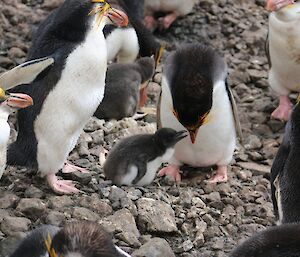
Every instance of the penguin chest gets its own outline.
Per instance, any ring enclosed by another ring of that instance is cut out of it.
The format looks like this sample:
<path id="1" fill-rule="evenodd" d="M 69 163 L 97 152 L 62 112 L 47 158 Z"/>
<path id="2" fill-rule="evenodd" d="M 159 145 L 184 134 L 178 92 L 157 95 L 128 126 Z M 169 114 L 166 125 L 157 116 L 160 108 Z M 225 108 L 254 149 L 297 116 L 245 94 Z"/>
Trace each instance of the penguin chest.
<path id="1" fill-rule="evenodd" d="M 9 140 L 10 133 L 10 129 L 9 125 L 6 120 L 0 120 L 0 131 L 1 129 L 0 138 L 0 179 L 4 171 L 6 164 L 7 145 Z"/>
<path id="2" fill-rule="evenodd" d="M 202 167 L 214 165 L 227 165 L 232 159 L 233 153 L 235 148 L 236 140 L 235 125 L 230 102 L 224 84 L 214 91 L 213 98 L 213 105 L 208 118 L 208 123 L 200 127 L 194 145 L 189 137 L 183 139 L 175 145 L 175 152 L 174 156 L 177 161 L 196 167 Z M 164 98 L 167 95 L 162 94 L 161 105 L 161 119 L 162 127 L 169 127 L 179 131 L 185 129 L 183 125 L 177 120 L 172 111 L 172 108 L 168 102 L 168 97 Z"/>
<path id="3" fill-rule="evenodd" d="M 295 12 L 291 9 L 283 10 L 277 13 L 271 13 L 269 20 L 269 48 L 271 61 L 272 65 L 271 70 L 271 75 L 275 77 L 280 83 L 282 85 L 292 91 L 300 91 L 300 87 L 299 83 L 300 79 L 299 68 L 300 70 L 300 28 L 299 24 L 300 20 L 300 4 L 299 2 L 295 8 Z"/>
<path id="4" fill-rule="evenodd" d="M 99 31 L 89 32 L 84 42 L 83 42 L 74 49 L 66 59 L 65 66 L 61 74 L 61 78 L 46 98 L 41 109 L 40 113 L 37 117 L 34 124 L 34 128 L 38 144 L 38 156 L 40 151 L 47 151 L 51 148 L 57 148 L 57 154 L 65 155 L 76 140 L 85 124 L 92 115 L 102 100 L 104 93 L 105 77 L 107 66 L 107 53 L 105 41 L 103 34 Z"/>
<path id="5" fill-rule="evenodd" d="M 106 41 L 107 43 L 108 61 L 112 61 L 117 57 L 118 61 L 122 63 L 129 63 L 134 62 L 138 55 L 140 49 L 136 32 L 133 28 L 117 28 L 114 30 L 107 36 Z"/>

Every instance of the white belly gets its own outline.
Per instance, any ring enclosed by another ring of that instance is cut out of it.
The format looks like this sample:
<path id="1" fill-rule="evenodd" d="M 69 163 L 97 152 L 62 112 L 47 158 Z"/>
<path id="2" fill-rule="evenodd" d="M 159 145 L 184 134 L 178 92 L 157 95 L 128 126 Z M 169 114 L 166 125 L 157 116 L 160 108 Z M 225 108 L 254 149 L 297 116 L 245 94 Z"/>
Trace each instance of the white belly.
<path id="1" fill-rule="evenodd" d="M 185 15 L 191 12 L 194 5 L 197 1 L 195 0 L 187 0 L 183 2 L 184 1 L 176 0 L 145 0 L 145 11 L 146 15 L 151 14 L 155 12 L 174 12 L 181 16 Z"/>
<path id="2" fill-rule="evenodd" d="M 113 61 L 117 56 L 118 62 L 123 63 L 129 63 L 134 62 L 137 57 L 139 53 L 139 45 L 137 36 L 136 31 L 132 28 L 126 28 L 128 29 L 120 28 L 116 28 L 106 39 L 107 45 L 108 61 Z"/>
<path id="3" fill-rule="evenodd" d="M 0 180 L 2 176 L 6 166 L 6 165 L 7 145 L 9 140 L 10 132 L 10 128 L 8 123 L 6 119 L 8 118 L 6 116 L 5 119 L 1 119 L 0 122 Z"/>
<path id="4" fill-rule="evenodd" d="M 223 82 L 214 87 L 213 100 L 213 105 L 209 117 L 208 123 L 200 127 L 196 138 L 196 142 L 193 145 L 189 137 L 184 138 L 180 142 L 176 144 L 174 158 L 180 163 L 185 163 L 195 167 L 203 167 L 217 164 L 218 165 L 225 165 L 229 164 L 232 158 L 236 143 L 236 137 L 234 120 L 229 99 Z M 169 127 L 178 131 L 185 129 L 181 123 L 177 120 L 172 111 L 173 107 L 170 98 L 170 92 L 166 83 L 163 83 L 163 90 L 161 102 L 161 119 L 162 127 Z"/>
<path id="5" fill-rule="evenodd" d="M 300 28 L 299 24 L 300 20 L 300 3 L 298 2 L 291 8 L 287 7 L 275 13 L 271 13 L 269 19 L 269 47 L 272 66 L 269 75 L 270 86 L 279 94 L 286 95 L 291 91 L 300 92 L 300 72 L 299 74 L 300 66 Z"/>
<path id="6" fill-rule="evenodd" d="M 62 73 L 59 81 L 47 97 L 40 113 L 36 119 L 34 126 L 36 137 L 38 142 L 37 159 L 41 175 L 57 172 L 63 165 L 67 157 L 84 126 L 92 115 L 102 100 L 104 93 L 105 77 L 107 66 L 107 55 L 105 39 L 101 31 L 91 30 L 88 34 L 85 41 L 80 45 L 68 56 L 65 67 Z"/>

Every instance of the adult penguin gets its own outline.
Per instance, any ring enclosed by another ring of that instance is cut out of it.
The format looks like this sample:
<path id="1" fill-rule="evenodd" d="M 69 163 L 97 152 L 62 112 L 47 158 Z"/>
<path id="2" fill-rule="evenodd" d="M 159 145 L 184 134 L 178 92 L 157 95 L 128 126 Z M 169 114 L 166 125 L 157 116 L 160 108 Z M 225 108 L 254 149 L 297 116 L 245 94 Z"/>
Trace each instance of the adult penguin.
<path id="1" fill-rule="evenodd" d="M 299 158 L 300 150 L 300 111 L 299 96 L 298 98 L 298 102 L 294 108 L 290 118 L 286 125 L 284 138 L 275 158 L 271 170 L 271 186 L 272 198 L 275 214 L 278 219 L 278 224 L 283 223 L 300 222 L 300 178 L 298 175 L 300 168 L 300 162 Z"/>
<path id="2" fill-rule="evenodd" d="M 37 167 L 41 175 L 46 178 L 51 188 L 58 193 L 78 193 L 78 191 L 71 180 L 59 180 L 55 174 L 61 169 L 74 170 L 74 166 L 64 166 L 68 155 L 75 145 L 84 125 L 93 114 L 103 98 L 107 65 L 107 55 L 106 42 L 102 30 L 105 25 L 112 22 L 123 27 L 128 23 L 127 16 L 122 12 L 110 7 L 108 3 L 98 0 L 93 1 L 87 0 L 66 0 L 60 7 L 51 13 L 39 27 L 29 52 L 28 60 L 42 56 L 52 56 L 55 60 L 55 65 L 41 74 L 33 83 L 27 86 L 22 86 L 22 91 L 31 95 L 35 103 L 33 107 L 19 111 L 18 119 L 19 131 L 16 141 L 8 148 L 8 164 Z"/>
<path id="3" fill-rule="evenodd" d="M 279 226 L 272 227 L 258 233 L 254 235 L 250 238 L 237 247 L 228 257 L 300 257 L 300 224 L 293 223 Z"/>
<path id="4" fill-rule="evenodd" d="M 113 0 L 109 2 L 112 4 L 112 5 L 122 9 L 128 16 L 129 22 L 129 26 L 125 28 L 118 28 L 112 25 L 104 27 L 104 34 L 106 38 L 108 50 L 108 61 L 111 61 L 117 58 L 118 62 L 125 63 L 133 63 L 138 56 L 143 57 L 148 57 L 155 56 L 156 64 L 157 64 L 160 58 L 161 53 L 162 49 L 160 44 L 155 38 L 151 32 L 147 29 L 143 23 L 143 15 L 144 1 L 140 0 Z"/>
<path id="5" fill-rule="evenodd" d="M 270 66 L 269 77 L 269 83 L 271 87 L 279 97 L 279 106 L 272 112 L 272 117 L 280 120 L 287 121 L 292 109 L 292 104 L 289 98 L 289 94 L 292 92 L 300 92 L 300 87 L 299 83 L 300 79 L 300 75 L 299 71 L 300 67 L 300 63 L 299 59 L 300 53 L 300 28 L 299 24 L 300 20 L 300 2 L 293 3 L 295 2 L 292 0 L 268 0 L 267 5 L 267 9 L 271 11 L 269 18 L 269 32 L 266 47 Z"/>
<path id="6" fill-rule="evenodd" d="M 28 236 L 24 239 L 10 256 L 11 257 L 59 257 L 63 256 L 68 257 L 125 257 L 130 257 L 130 255 L 126 253 L 118 247 L 113 244 L 112 239 L 108 232 L 100 225 L 94 222 L 84 221 L 72 222 L 68 223 L 62 227 L 58 227 L 49 225 L 43 225 L 30 232 Z"/>
<path id="7" fill-rule="evenodd" d="M 25 108 L 33 104 L 33 101 L 31 97 L 25 94 L 10 94 L 3 89 L 9 89 L 14 87 L 20 84 L 32 82 L 38 75 L 42 71 L 54 62 L 53 58 L 42 58 L 42 59 L 30 61 L 22 64 L 16 67 L 11 70 L 6 72 L 0 76 L 0 142 L 0 180 L 2 176 L 6 165 L 7 147 L 9 139 L 10 133 L 10 127 L 8 122 L 8 118 L 10 114 L 22 108 Z"/>
<path id="8" fill-rule="evenodd" d="M 158 122 L 161 127 L 169 127 L 179 131 L 185 129 L 189 132 L 190 136 L 180 141 L 175 147 L 175 152 L 173 158 L 169 163 L 170 165 L 159 172 L 159 175 L 171 175 L 177 182 L 181 179 L 179 171 L 179 167 L 183 164 L 187 164 L 194 167 L 204 167 L 217 165 L 217 172 L 209 181 L 210 183 L 227 181 L 227 166 L 232 159 L 234 150 L 236 145 L 236 132 L 235 125 L 239 125 L 237 115 L 237 111 L 234 100 L 229 87 L 226 82 L 227 72 L 227 66 L 224 59 L 212 48 L 202 44 L 187 44 L 177 50 L 169 55 L 164 65 L 161 96 L 159 101 Z M 238 132 L 240 135 L 240 126 L 237 126 Z"/>

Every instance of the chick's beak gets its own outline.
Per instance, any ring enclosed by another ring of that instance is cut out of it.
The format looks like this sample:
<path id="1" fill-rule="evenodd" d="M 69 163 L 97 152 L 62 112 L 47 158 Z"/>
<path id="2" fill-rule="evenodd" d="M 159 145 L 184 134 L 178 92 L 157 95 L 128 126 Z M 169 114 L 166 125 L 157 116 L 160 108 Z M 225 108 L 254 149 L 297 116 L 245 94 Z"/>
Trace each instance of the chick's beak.
<path id="1" fill-rule="evenodd" d="M 267 2 L 266 9 L 269 11 L 276 11 L 290 4 L 294 4 L 296 2 L 293 0 L 268 0 Z"/>
<path id="2" fill-rule="evenodd" d="M 126 27 L 128 24 L 128 16 L 122 11 L 118 10 L 114 8 L 111 8 L 106 15 L 114 24 L 120 27 Z"/>
<path id="3" fill-rule="evenodd" d="M 25 108 L 29 106 L 33 105 L 33 100 L 29 95 L 18 93 L 10 93 L 7 99 L 7 105 L 13 108 L 22 109 L 20 108 Z"/>
<path id="4" fill-rule="evenodd" d="M 193 145 L 194 144 L 196 140 L 197 135 L 199 128 L 191 130 L 187 130 L 189 131 L 190 138 Z"/>
<path id="5" fill-rule="evenodd" d="M 186 137 L 187 137 L 186 130 L 182 130 L 177 132 L 175 137 L 176 137 L 177 142 L 178 142 L 182 139 Z"/>

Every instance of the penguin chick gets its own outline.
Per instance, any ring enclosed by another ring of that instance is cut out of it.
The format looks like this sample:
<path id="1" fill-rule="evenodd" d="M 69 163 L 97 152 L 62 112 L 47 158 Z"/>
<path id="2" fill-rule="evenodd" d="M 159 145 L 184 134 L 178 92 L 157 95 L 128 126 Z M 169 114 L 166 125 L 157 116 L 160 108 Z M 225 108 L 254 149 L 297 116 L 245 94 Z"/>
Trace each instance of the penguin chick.
<path id="1" fill-rule="evenodd" d="M 55 174 L 61 169 L 68 172 L 76 170 L 85 171 L 79 168 L 65 164 L 69 153 L 73 149 L 84 126 L 96 110 L 104 95 L 105 79 L 107 67 L 107 52 L 105 39 L 103 33 L 103 27 L 113 22 L 120 26 L 126 26 L 128 22 L 126 14 L 111 7 L 101 0 L 66 0 L 59 8 L 55 10 L 40 24 L 30 49 L 28 59 L 37 58 L 43 56 L 52 56 L 55 60 L 54 66 L 44 72 L 31 85 L 21 85 L 22 91 L 32 96 L 35 103 L 33 107 L 19 111 L 18 119 L 19 129 L 17 139 L 8 149 L 8 164 L 15 165 L 37 167 L 41 175 L 46 177 L 48 183 L 53 190 L 58 193 L 75 193 L 79 192 L 71 180 L 59 180 Z"/>
<path id="2" fill-rule="evenodd" d="M 300 168 L 300 161 L 298 157 L 300 153 L 300 114 L 300 104 L 297 103 L 286 126 L 283 141 L 274 160 L 271 170 L 271 186 L 272 198 L 275 214 L 278 219 L 279 224 L 283 223 L 300 222 L 300 178 L 298 175 Z"/>
<path id="3" fill-rule="evenodd" d="M 10 133 L 10 127 L 8 122 L 8 118 L 10 114 L 18 110 L 18 109 L 25 108 L 32 105 L 33 101 L 31 97 L 25 94 L 16 94 L 18 93 L 12 94 L 7 94 L 7 92 L 4 98 L 0 96 L 0 151 L 0 180 L 2 176 L 6 166 L 7 147 L 9 139 Z M 0 91 L 4 91 L 1 88 Z M 4 99 L 3 98 L 6 100 L 2 101 Z"/>
<path id="4" fill-rule="evenodd" d="M 153 31 L 157 28 L 160 30 L 164 30 L 168 29 L 175 20 L 180 16 L 184 16 L 190 13 L 195 5 L 200 1 L 198 0 L 187 0 L 183 1 L 179 0 L 145 0 L 145 25 L 149 30 Z M 157 19 L 157 13 L 163 13 L 166 15 L 161 16 Z"/>
<path id="5" fill-rule="evenodd" d="M 268 80 L 271 87 L 279 97 L 279 105 L 273 112 L 271 116 L 276 119 L 287 121 L 292 109 L 292 104 L 288 95 L 292 92 L 300 92 L 300 87 L 299 83 L 300 77 L 299 71 L 300 67 L 299 54 L 300 56 L 300 28 L 299 24 L 300 20 L 300 2 L 295 3 L 292 5 L 288 5 L 294 2 L 290 0 L 269 0 L 267 3 L 267 9 L 271 11 L 269 18 L 269 33 L 266 46 L 270 67 Z"/>
<path id="6" fill-rule="evenodd" d="M 244 242 L 233 251 L 228 257 L 300 257 L 300 224 L 295 223 L 293 224 L 287 224 L 275 227 L 272 227 L 265 230 L 256 234 L 249 239 Z"/>
<path id="7" fill-rule="evenodd" d="M 128 137 L 118 142 L 110 151 L 104 165 L 104 170 L 105 176 L 117 185 L 133 185 L 142 186 L 149 185 L 154 179 L 157 171 L 163 162 L 167 162 L 173 154 L 175 144 L 187 136 L 184 131 L 180 131 L 176 132 L 175 130 L 168 128 L 164 128 L 157 130 L 155 134 L 144 134 Z"/>
<path id="8" fill-rule="evenodd" d="M 100 119 L 116 119 L 118 120 L 127 117 L 133 116 L 136 112 L 140 101 L 139 90 L 140 87 L 144 87 L 148 80 L 153 76 L 155 63 L 153 59 L 149 57 L 144 57 L 132 64 L 113 64 L 109 65 L 106 76 L 106 82 L 104 96 L 103 100 L 96 111 L 94 115 L 95 116 Z"/>
<path id="9" fill-rule="evenodd" d="M 217 174 L 211 178 L 208 182 L 222 182 L 227 181 L 227 166 L 232 159 L 236 143 L 236 136 L 234 115 L 233 108 L 234 103 L 230 89 L 226 83 L 227 71 L 227 66 L 223 58 L 213 48 L 200 44 L 187 44 L 169 55 L 166 60 L 164 66 L 162 82 L 162 90 L 158 107 L 158 124 L 162 127 L 169 127 L 179 131 L 184 129 L 188 131 L 190 136 L 176 144 L 174 156 L 169 163 L 170 165 L 159 172 L 159 175 L 170 175 L 177 181 L 181 180 L 179 169 L 180 165 L 185 164 L 195 167 L 204 167 L 217 165 Z"/>
<path id="10" fill-rule="evenodd" d="M 32 231 L 20 244 L 15 251 L 10 257 L 59 257 L 61 256 L 70 257 L 130 257 L 130 255 L 126 253 L 118 247 L 113 244 L 111 236 L 106 231 L 103 227 L 96 223 L 87 221 L 82 221 L 78 222 L 67 223 L 65 226 L 61 228 L 54 226 L 42 226 Z"/>

